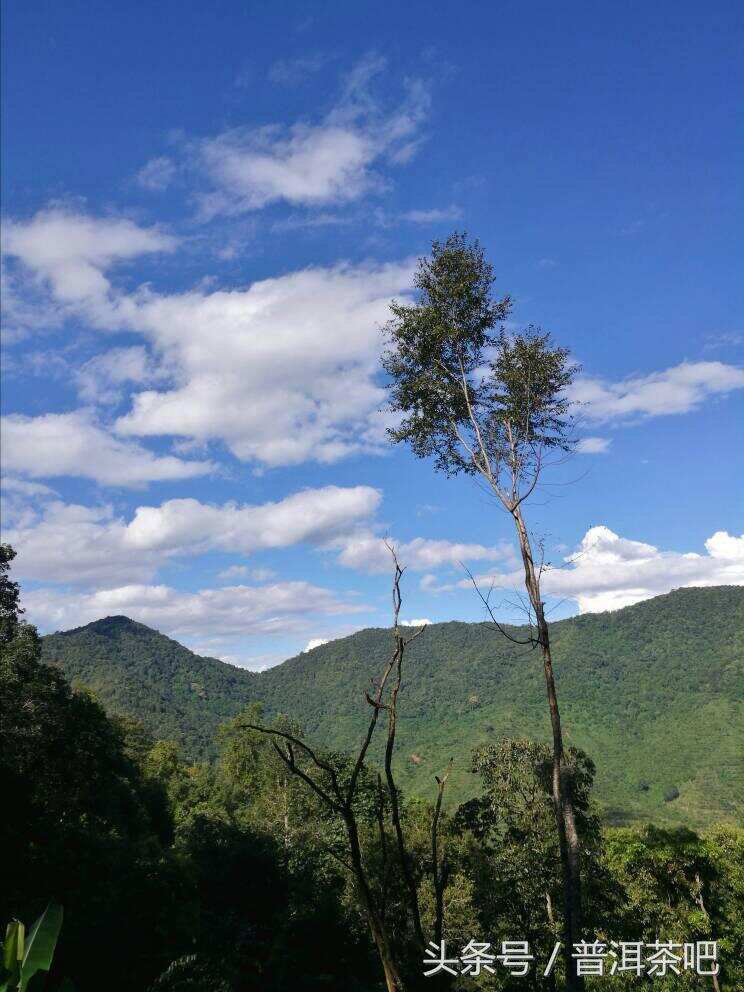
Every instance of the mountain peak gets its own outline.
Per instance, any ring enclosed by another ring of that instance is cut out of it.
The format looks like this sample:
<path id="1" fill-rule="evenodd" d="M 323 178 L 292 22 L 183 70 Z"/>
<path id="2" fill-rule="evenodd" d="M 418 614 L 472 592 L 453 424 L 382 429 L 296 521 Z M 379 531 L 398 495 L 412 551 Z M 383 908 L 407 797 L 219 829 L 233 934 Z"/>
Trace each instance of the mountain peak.
<path id="1" fill-rule="evenodd" d="M 114 637 L 129 632 L 146 632 L 161 636 L 158 631 L 128 617 L 123 615 L 116 615 L 100 619 L 62 633 L 67 634 L 78 634 L 82 632 L 88 632 L 102 636 Z"/>

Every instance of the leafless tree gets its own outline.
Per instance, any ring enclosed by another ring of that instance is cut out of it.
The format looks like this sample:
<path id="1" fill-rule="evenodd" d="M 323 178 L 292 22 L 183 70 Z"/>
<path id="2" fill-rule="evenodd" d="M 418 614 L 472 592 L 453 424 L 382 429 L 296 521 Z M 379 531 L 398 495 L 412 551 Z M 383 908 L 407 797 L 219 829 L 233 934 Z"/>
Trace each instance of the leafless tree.
<path id="1" fill-rule="evenodd" d="M 370 720 L 348 776 L 341 776 L 333 763 L 297 736 L 279 728 L 249 723 L 245 727 L 270 736 L 274 749 L 290 773 L 300 778 L 343 824 L 347 856 L 342 862 L 351 873 L 360 907 L 366 920 L 380 959 L 388 992 L 405 992 L 408 986 L 396 949 L 387 914 L 388 883 L 395 866 L 400 868 L 406 896 L 407 909 L 420 958 L 427 945 L 422 924 L 417 882 L 412 859 L 406 841 L 398 788 L 395 781 L 393 763 L 396 739 L 399 697 L 402 683 L 404 658 L 407 647 L 424 632 L 424 626 L 406 636 L 400 625 L 402 568 L 393 547 L 388 545 L 393 564 L 393 651 L 381 672 L 364 695 L 371 709 Z M 384 757 L 384 778 L 378 774 L 376 813 L 382 861 L 381 877 L 375 882 L 365 861 L 357 803 L 362 774 L 382 713 L 386 718 L 387 732 Z M 449 874 L 447 862 L 440 852 L 439 828 L 448 769 L 442 777 L 437 777 L 437 796 L 431 823 L 432 881 L 435 897 L 434 941 L 440 942 L 443 930 L 444 896 Z M 437 987 L 450 983 L 446 977 Z"/>

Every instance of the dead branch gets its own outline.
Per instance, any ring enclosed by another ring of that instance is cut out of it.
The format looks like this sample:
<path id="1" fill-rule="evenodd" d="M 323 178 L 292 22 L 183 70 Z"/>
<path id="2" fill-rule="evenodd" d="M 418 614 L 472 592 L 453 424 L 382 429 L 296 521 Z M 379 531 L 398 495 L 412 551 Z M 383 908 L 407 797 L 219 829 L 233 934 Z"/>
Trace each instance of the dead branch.
<path id="1" fill-rule="evenodd" d="M 500 633 L 515 644 L 534 648 L 540 643 L 532 637 L 526 640 L 522 640 L 515 637 L 496 619 L 494 613 L 487 596 L 484 596 L 475 578 L 472 573 L 464 563 L 460 561 L 460 565 L 469 577 L 477 594 L 481 600 L 489 615 L 493 623 Z"/>

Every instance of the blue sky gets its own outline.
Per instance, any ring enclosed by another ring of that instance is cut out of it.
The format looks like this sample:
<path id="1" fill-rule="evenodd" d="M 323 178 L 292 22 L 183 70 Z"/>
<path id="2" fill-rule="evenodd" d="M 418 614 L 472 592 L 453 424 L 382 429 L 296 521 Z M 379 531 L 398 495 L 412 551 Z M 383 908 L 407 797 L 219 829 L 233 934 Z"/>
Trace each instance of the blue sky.
<path id="1" fill-rule="evenodd" d="M 11 1 L 5 5 L 3 77 L 4 533 L 15 546 L 28 616 L 44 630 L 62 629 L 117 612 L 138 618 L 201 650 L 254 668 L 277 662 L 316 641 L 389 620 L 389 582 L 383 537 L 396 541 L 407 566 L 404 618 L 479 619 L 482 613 L 459 562 L 495 582 L 502 616 L 513 619 L 518 572 L 509 520 L 467 479 L 448 480 L 385 441 L 379 329 L 391 298 L 407 296 L 414 260 L 456 227 L 481 239 L 498 275 L 497 289 L 515 297 L 514 325 L 540 324 L 570 349 L 583 368 L 574 398 L 581 403 L 583 448 L 530 507 L 530 522 L 557 566 L 544 580 L 556 615 L 619 607 L 682 585 L 744 582 L 741 420 L 744 413 L 741 140 L 735 119 L 743 91 L 741 4 L 341 3 L 61 4 Z"/>

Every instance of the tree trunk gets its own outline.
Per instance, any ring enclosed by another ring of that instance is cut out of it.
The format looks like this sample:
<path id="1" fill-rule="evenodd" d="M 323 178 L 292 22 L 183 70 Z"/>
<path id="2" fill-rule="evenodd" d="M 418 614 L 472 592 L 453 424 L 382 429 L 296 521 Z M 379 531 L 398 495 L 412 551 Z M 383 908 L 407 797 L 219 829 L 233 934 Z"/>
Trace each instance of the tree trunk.
<path id="1" fill-rule="evenodd" d="M 576 974 L 575 961 L 572 956 L 573 944 L 581 940 L 581 902 L 580 847 L 572 798 L 564 780 L 564 755 L 562 733 L 553 669 L 548 626 L 541 597 L 539 577 L 535 569 L 530 540 L 518 505 L 512 512 L 517 530 L 525 573 L 525 584 L 535 617 L 539 644 L 541 651 L 551 719 L 553 742 L 552 796 L 555 811 L 562 870 L 564 919 L 563 924 L 563 947 L 568 992 L 579 992 L 584 989 L 583 977 Z"/>
<path id="2" fill-rule="evenodd" d="M 696 894 L 694 897 L 697 904 L 710 922 L 710 915 L 707 910 L 704 902 L 703 893 L 703 884 L 699 872 L 696 872 L 695 878 L 696 888 Z M 711 974 L 711 979 L 714 992 L 720 992 L 720 985 L 716 974 Z"/>
<path id="3" fill-rule="evenodd" d="M 389 937 L 385 925 L 378 912 L 365 875 L 356 823 L 352 814 L 344 817 L 358 897 L 367 920 L 381 963 L 385 978 L 387 992 L 405 992 L 405 987 L 392 953 Z"/>

